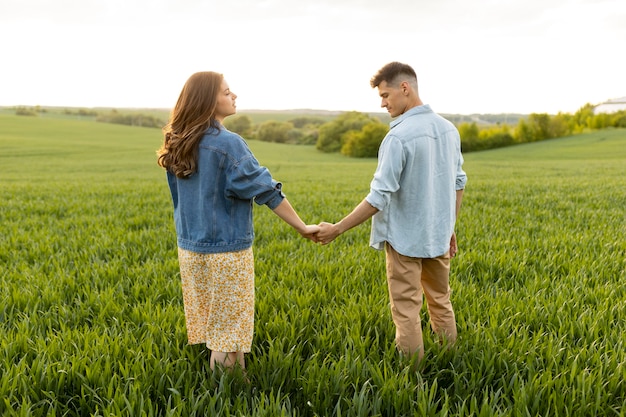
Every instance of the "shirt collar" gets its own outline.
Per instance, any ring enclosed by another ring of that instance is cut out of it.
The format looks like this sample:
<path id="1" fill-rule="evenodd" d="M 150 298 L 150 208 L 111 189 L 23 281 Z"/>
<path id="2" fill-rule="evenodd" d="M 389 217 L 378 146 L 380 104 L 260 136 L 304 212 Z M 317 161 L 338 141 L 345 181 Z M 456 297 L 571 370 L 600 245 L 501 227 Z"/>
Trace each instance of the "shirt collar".
<path id="1" fill-rule="evenodd" d="M 414 115 L 432 112 L 430 105 L 424 104 L 425 105 L 416 106 L 408 110 L 395 119 L 390 122 L 390 128 L 393 128 L 407 118 Z"/>

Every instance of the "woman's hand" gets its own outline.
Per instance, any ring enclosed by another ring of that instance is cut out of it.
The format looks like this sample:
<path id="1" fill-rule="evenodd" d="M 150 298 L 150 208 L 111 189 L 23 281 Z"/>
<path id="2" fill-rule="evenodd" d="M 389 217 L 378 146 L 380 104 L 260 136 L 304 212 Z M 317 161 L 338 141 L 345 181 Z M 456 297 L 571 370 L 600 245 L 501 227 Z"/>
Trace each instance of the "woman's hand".
<path id="1" fill-rule="evenodd" d="M 320 231 L 320 227 L 316 225 L 306 225 L 304 230 L 300 231 L 299 232 L 302 237 L 312 240 L 312 241 L 317 243 L 318 242 L 317 235 Z"/>

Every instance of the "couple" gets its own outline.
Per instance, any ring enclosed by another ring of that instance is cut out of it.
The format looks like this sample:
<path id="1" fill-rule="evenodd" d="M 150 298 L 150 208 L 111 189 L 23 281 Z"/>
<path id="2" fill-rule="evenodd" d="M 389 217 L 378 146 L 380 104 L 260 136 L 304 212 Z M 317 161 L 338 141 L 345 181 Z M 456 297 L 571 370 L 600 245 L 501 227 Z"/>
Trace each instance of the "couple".
<path id="1" fill-rule="evenodd" d="M 222 74 L 207 72 L 194 73 L 186 82 L 164 130 L 164 142 L 158 153 L 158 164 L 167 170 L 167 179 L 173 202 L 186 325 L 189 344 L 205 344 L 211 352 L 210 367 L 220 366 L 229 369 L 236 365 L 245 368 L 244 354 L 251 349 L 254 324 L 254 278 L 252 202 L 267 206 L 302 236 L 326 245 L 341 234 L 373 217 L 370 244 L 374 249 L 385 250 L 387 275 L 392 317 L 396 327 L 396 343 L 401 354 L 424 356 L 420 315 L 424 293 L 433 329 L 442 342 L 454 343 L 457 334 L 454 312 L 450 301 L 449 272 L 450 259 L 458 251 L 454 229 L 466 181 L 458 131 L 454 125 L 436 114 L 419 98 L 416 72 L 407 64 L 391 62 L 380 69 L 371 80 L 371 87 L 378 89 L 382 107 L 387 109 L 393 119 L 388 133 L 380 146 L 377 166 L 368 195 L 353 211 L 336 224 L 305 225 L 282 192 L 282 184 L 274 180 L 266 167 L 261 167 L 242 137 L 223 128 L 223 119 L 236 113 L 236 94 L 231 91 Z"/>

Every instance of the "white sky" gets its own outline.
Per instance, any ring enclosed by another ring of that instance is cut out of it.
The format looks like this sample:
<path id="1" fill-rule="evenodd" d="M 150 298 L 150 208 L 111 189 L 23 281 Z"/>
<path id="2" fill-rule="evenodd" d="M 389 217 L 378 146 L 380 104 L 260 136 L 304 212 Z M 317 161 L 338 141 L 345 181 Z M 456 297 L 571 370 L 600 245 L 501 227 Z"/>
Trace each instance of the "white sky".
<path id="1" fill-rule="evenodd" d="M 194 72 L 209 70 L 223 72 L 231 88 L 238 96 L 238 109 L 310 109 L 380 111 L 378 93 L 368 85 L 371 77 L 385 63 L 396 60 L 411 64 L 417 72 L 421 98 L 440 113 L 572 113 L 587 103 L 598 104 L 610 98 L 626 96 L 626 66 L 623 59 L 626 40 L 626 0 L 125 0 L 0 0 L 0 37 L 3 41 L 0 68 L 0 106 L 27 105 L 89 107 L 111 107 L 172 108 L 186 79 Z"/>

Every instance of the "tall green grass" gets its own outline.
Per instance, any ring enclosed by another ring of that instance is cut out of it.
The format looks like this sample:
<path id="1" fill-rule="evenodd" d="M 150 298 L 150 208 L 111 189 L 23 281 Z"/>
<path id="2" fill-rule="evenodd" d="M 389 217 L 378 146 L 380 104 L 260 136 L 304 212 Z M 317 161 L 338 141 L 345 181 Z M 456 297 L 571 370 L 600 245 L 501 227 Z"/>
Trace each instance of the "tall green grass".
<path id="1" fill-rule="evenodd" d="M 626 130 L 612 130 L 465 156 L 469 180 L 457 229 L 461 253 L 453 260 L 451 283 L 460 339 L 453 350 L 440 349 L 429 331 L 425 331 L 426 356 L 416 373 L 396 352 L 384 273 L 384 255 L 368 248 L 369 226 L 363 224 L 324 248 L 300 238 L 265 207 L 255 208 L 257 305 L 253 351 L 247 357 L 249 386 L 236 377 L 211 375 L 206 348 L 187 345 L 169 195 L 162 170 L 155 165 L 155 151 L 161 143 L 161 131 L 80 121 L 0 115 L 0 375 L 0 414 L 10 416 L 218 415 L 295 416 L 457 415 L 462 416 L 626 416 L 626 297 L 625 190 Z M 319 153 L 310 147 L 249 142 L 257 157 L 283 184 L 287 196 L 306 222 L 337 221 L 365 197 L 376 162 Z"/>

